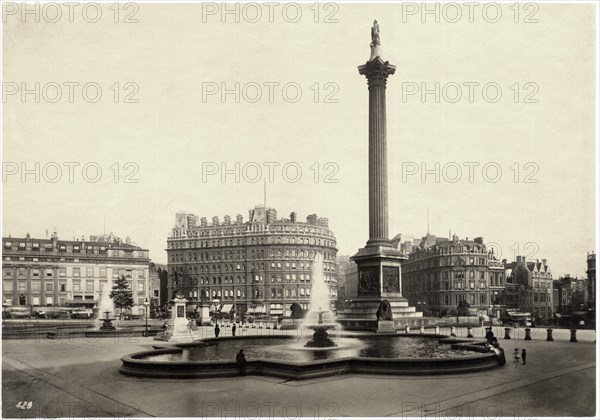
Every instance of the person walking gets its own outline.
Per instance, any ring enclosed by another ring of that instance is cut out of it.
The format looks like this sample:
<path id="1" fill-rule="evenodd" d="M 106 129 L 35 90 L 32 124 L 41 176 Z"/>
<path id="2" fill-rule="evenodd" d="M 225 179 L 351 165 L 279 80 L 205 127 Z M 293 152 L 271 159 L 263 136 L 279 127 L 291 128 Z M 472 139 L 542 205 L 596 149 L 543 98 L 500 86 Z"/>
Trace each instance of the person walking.
<path id="1" fill-rule="evenodd" d="M 219 337 L 220 329 L 219 325 L 217 324 L 216 323 L 214 330 L 215 337 Z"/>
<path id="2" fill-rule="evenodd" d="M 232 327 L 232 336 L 236 336 L 236 330 L 237 328 L 235 322 Z"/>
<path id="3" fill-rule="evenodd" d="M 236 355 L 236 361 L 238 365 L 240 372 L 241 377 L 246 375 L 246 360 L 245 355 L 242 348 Z"/>
<path id="4" fill-rule="evenodd" d="M 519 349 L 517 348 L 515 348 L 513 354 L 514 360 L 513 360 L 515 369 L 518 366 L 519 362 Z"/>
<path id="5" fill-rule="evenodd" d="M 526 363 L 526 355 L 527 357 L 526 349 L 522 349 L 521 356 L 523 365 L 527 364 Z"/>

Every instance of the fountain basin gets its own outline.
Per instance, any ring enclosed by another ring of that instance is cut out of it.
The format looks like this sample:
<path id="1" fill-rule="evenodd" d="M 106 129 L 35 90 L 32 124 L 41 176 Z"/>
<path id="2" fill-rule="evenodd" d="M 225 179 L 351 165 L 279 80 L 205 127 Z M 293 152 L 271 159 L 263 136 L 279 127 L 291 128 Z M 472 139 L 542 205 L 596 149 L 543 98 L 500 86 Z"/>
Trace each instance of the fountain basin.
<path id="1" fill-rule="evenodd" d="M 458 356 L 398 358 L 390 357 L 364 357 L 359 354 L 365 354 L 363 347 L 355 356 L 335 356 L 336 350 L 307 350 L 303 352 L 291 351 L 292 358 L 285 360 L 267 356 L 253 357 L 250 350 L 247 355 L 247 375 L 265 375 L 297 380 L 351 373 L 362 374 L 413 375 L 461 374 L 492 369 L 499 366 L 498 358 L 494 352 L 481 353 L 465 350 L 457 352 Z M 239 371 L 234 357 L 226 353 L 230 351 L 237 352 L 238 348 L 252 349 L 257 337 L 224 337 L 216 339 L 208 339 L 198 342 L 173 345 L 154 346 L 154 350 L 135 353 L 123 357 L 120 372 L 127 376 L 164 378 L 206 378 L 239 376 Z M 223 355 L 223 359 L 213 360 L 184 360 L 183 355 L 195 348 Z M 293 342 L 293 337 L 260 337 L 261 343 L 272 339 L 275 346 L 280 345 L 281 340 Z M 324 354 L 325 358 L 299 361 L 298 355 L 307 353 Z M 440 338 L 447 336 L 437 336 L 436 340 Z M 367 346 L 367 351 L 373 347 Z"/>

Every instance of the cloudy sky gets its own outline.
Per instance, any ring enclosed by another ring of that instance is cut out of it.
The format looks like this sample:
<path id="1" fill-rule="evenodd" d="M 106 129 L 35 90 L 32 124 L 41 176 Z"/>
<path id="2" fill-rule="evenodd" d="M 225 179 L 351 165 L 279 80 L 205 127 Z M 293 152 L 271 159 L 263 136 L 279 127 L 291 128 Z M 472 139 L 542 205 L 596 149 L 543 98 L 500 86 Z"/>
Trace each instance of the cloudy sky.
<path id="1" fill-rule="evenodd" d="M 373 19 L 379 20 L 384 57 L 398 69 L 388 80 L 387 97 L 390 234 L 425 235 L 429 208 L 431 233 L 447 237 L 449 230 L 463 238 L 481 236 L 509 260 L 518 255 L 548 260 L 554 275 L 585 275 L 585 255 L 595 249 L 595 18 L 593 5 L 540 4 L 538 8 L 478 8 L 437 6 L 439 11 L 424 15 L 424 6 L 330 4 L 291 6 L 229 6 L 230 13 L 220 4 L 111 6 L 101 8 L 40 9 L 39 22 L 17 8 L 5 11 L 3 62 L 3 235 L 43 237 L 54 230 L 64 239 L 102 233 L 105 229 L 149 249 L 153 260 L 166 263 L 166 241 L 178 210 L 209 217 L 242 214 L 246 221 L 250 207 L 263 202 L 263 180 L 267 178 L 267 203 L 285 218 L 294 210 L 302 220 L 312 212 L 329 219 L 342 254 L 351 254 L 364 245 L 368 235 L 367 187 L 368 95 L 366 80 L 356 70 L 369 59 L 370 29 Z"/>

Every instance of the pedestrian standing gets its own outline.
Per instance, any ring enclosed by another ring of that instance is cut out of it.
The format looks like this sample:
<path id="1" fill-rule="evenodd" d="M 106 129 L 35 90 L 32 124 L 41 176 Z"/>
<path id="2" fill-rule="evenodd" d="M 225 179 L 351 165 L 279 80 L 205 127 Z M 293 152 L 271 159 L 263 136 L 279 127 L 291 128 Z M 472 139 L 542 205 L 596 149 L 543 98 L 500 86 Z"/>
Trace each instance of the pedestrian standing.
<path id="1" fill-rule="evenodd" d="M 238 365 L 240 372 L 241 377 L 246 375 L 246 360 L 245 355 L 242 348 L 240 350 L 236 356 L 236 361 Z"/>
<path id="2" fill-rule="evenodd" d="M 526 349 L 522 349 L 521 356 L 523 365 L 527 364 L 526 363 L 526 355 L 527 357 Z"/>
<path id="3" fill-rule="evenodd" d="M 215 337 L 218 337 L 220 332 L 220 329 L 218 324 L 216 324 L 214 330 Z"/>
<path id="4" fill-rule="evenodd" d="M 519 349 L 517 348 L 515 348 L 513 353 L 514 361 L 513 359 L 514 365 L 515 369 L 516 368 L 519 362 Z"/>
<path id="5" fill-rule="evenodd" d="M 232 336 L 236 336 L 236 330 L 237 328 L 235 322 L 232 327 Z"/>

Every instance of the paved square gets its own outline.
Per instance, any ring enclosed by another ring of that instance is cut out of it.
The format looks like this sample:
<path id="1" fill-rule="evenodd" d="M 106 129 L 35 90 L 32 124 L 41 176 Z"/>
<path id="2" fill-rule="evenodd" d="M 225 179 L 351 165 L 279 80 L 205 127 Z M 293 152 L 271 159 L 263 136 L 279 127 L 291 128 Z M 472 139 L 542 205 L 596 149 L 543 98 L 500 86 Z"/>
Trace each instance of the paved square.
<path id="1" fill-rule="evenodd" d="M 420 416 L 470 418 L 475 416 L 524 418 L 546 416 L 593 416 L 595 412 L 595 348 L 593 331 L 580 331 L 577 344 L 568 342 L 568 331 L 555 330 L 555 342 L 546 342 L 541 330 L 535 330 L 532 341 L 521 341 L 523 335 L 515 330 L 512 340 L 499 340 L 506 351 L 508 364 L 501 368 L 485 372 L 461 375 L 403 377 L 370 375 L 351 375 L 303 381 L 289 381 L 270 377 L 250 376 L 242 378 L 190 380 L 167 380 L 131 378 L 119 374 L 120 356 L 151 348 L 155 342 L 150 338 L 82 338 L 51 340 L 3 340 L 3 417 L 142 417 L 146 416 L 248 418 L 294 417 L 331 418 L 346 416 Z M 527 348 L 527 365 L 511 363 L 512 348 Z M 30 409 L 16 407 L 20 401 L 32 402 Z M 482 336 L 482 329 L 476 329 L 475 336 Z M 466 336 L 466 331 L 460 329 L 458 335 Z"/>

